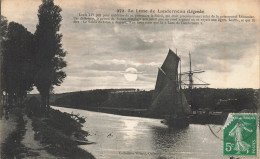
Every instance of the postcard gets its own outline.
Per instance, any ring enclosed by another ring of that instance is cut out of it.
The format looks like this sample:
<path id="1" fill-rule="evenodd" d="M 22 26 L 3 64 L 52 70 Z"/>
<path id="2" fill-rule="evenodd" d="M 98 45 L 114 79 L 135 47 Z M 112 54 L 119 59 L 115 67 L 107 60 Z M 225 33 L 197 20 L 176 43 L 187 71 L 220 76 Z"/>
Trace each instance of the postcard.
<path id="1" fill-rule="evenodd" d="M 241 158 L 259 158 L 259 116 L 260 110 L 259 93 L 260 11 L 260 0 L 245 1 L 225 0 L 196 1 L 180 0 L 145 0 L 141 1 L 129 0 L 20 0 L 1 0 L 1 85 L 0 133 L 1 149 L 1 158 L 86 158 L 109 159 L 172 159 Z"/>

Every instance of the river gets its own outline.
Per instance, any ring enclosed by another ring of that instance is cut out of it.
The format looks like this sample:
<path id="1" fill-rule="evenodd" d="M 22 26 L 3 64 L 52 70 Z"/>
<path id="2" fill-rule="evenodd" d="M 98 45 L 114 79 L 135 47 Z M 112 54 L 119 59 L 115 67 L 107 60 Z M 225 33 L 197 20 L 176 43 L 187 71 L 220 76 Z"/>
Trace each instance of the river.
<path id="1" fill-rule="evenodd" d="M 95 144 L 85 145 L 79 146 L 82 148 L 93 154 L 98 159 L 122 159 L 120 158 L 127 159 L 164 159 L 168 158 L 185 159 L 209 159 L 229 158 L 222 156 L 222 141 L 213 134 L 212 133 L 207 125 L 196 125 L 192 124 L 188 127 L 184 129 L 169 130 L 168 127 L 161 123 L 159 119 L 155 119 L 135 117 L 123 116 L 89 111 L 83 110 L 59 107 L 52 107 L 63 112 L 78 114 L 88 117 L 83 125 L 83 129 L 89 132 L 91 134 L 86 138 L 90 141 L 95 142 Z"/>

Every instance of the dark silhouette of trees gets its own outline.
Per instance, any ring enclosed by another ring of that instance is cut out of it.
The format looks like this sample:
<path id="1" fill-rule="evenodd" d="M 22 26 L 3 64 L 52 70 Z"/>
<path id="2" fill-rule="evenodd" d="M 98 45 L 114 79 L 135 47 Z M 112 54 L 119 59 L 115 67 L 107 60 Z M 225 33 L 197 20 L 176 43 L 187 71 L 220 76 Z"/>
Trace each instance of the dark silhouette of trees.
<path id="1" fill-rule="evenodd" d="M 1 92 L 0 97 L 0 102 L 4 101 L 3 100 L 2 96 L 3 90 L 3 83 L 4 85 L 3 78 L 3 54 L 2 43 L 5 38 L 6 40 L 7 29 L 7 25 L 8 21 L 7 21 L 6 17 L 5 17 L 1 15 L 0 28 L 0 94 Z M 2 109 L 1 104 L 0 103 L 0 113 Z"/>
<path id="2" fill-rule="evenodd" d="M 91 110 L 99 110 L 97 109 L 91 109 L 93 108 L 104 107 L 109 108 L 116 108 L 145 109 L 149 109 L 153 100 L 153 95 L 154 91 L 143 91 L 129 92 L 123 89 L 119 90 L 107 89 L 102 90 L 93 90 L 89 91 L 73 92 L 61 94 L 57 94 L 53 95 L 53 104 L 55 105 Z M 212 111 L 226 111 L 230 110 L 233 112 L 239 112 L 246 109 L 256 112 L 257 108 L 259 109 L 259 90 L 249 89 L 224 89 L 202 88 L 193 89 L 193 104 L 197 105 L 199 109 L 204 109 Z M 189 101 L 189 89 L 183 89 L 184 93 Z M 219 101 L 223 100 L 229 101 L 223 105 Z"/>
<path id="3" fill-rule="evenodd" d="M 60 28 L 60 23 L 62 20 L 60 13 L 63 10 L 59 6 L 55 5 L 53 0 L 42 0 L 42 3 L 39 8 L 38 13 L 38 17 L 39 21 L 35 32 L 36 46 L 35 67 L 37 71 L 35 77 L 35 85 L 40 93 L 41 97 L 41 106 L 44 112 L 48 113 L 49 105 L 49 95 L 52 90 L 54 85 L 59 86 L 63 81 L 66 76 L 65 72 L 62 71 L 62 68 L 66 67 L 66 63 L 63 59 L 67 53 L 62 49 L 61 39 L 62 41 L 62 34 L 58 33 Z"/>
<path id="4" fill-rule="evenodd" d="M 7 32 L 7 24 L 8 22 L 6 18 L 7 17 L 1 16 L 0 30 L 0 34 L 1 40 L 0 38 L 1 42 L 4 38 L 5 39 Z"/>
<path id="5" fill-rule="evenodd" d="M 61 10 L 60 6 L 54 5 L 54 0 L 42 0 L 42 3 L 39 8 L 38 13 L 38 17 L 39 21 L 34 35 L 27 31 L 27 29 L 18 23 L 12 22 L 8 24 L 6 18 L 1 16 L 0 32 L 1 52 L 3 56 L 3 67 L 1 67 L 1 90 L 4 90 L 9 99 L 8 103 L 11 104 L 17 101 L 21 102 L 28 92 L 32 90 L 32 86 L 35 85 L 40 93 L 41 97 L 41 107 L 44 112 L 48 111 L 49 105 L 49 94 L 53 92 L 54 86 L 59 86 L 63 81 L 66 75 L 62 68 L 66 67 L 66 63 L 63 58 L 65 57 L 66 53 L 62 48 L 61 40 L 63 35 L 59 33 L 60 25 L 62 18 L 60 14 Z"/>
<path id="6" fill-rule="evenodd" d="M 8 94 L 9 104 L 11 104 L 14 102 L 21 102 L 26 95 L 28 91 L 32 90 L 33 82 L 33 72 L 32 68 L 33 63 L 32 60 L 34 52 L 33 45 L 34 45 L 33 34 L 27 31 L 25 27 L 20 24 L 14 22 L 10 22 L 7 28 L 6 36 L 2 43 L 3 55 L 3 79 L 2 86 L 7 94 Z"/>

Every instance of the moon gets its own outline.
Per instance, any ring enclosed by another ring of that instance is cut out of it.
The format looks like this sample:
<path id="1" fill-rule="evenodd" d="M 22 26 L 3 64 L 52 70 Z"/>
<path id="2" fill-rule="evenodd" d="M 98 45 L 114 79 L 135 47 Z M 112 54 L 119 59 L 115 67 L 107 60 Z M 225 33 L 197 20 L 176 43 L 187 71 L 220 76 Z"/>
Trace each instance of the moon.
<path id="1" fill-rule="evenodd" d="M 137 70 L 135 68 L 129 67 L 131 68 L 127 68 L 124 73 L 124 76 L 126 80 L 132 82 L 137 80 Z"/>

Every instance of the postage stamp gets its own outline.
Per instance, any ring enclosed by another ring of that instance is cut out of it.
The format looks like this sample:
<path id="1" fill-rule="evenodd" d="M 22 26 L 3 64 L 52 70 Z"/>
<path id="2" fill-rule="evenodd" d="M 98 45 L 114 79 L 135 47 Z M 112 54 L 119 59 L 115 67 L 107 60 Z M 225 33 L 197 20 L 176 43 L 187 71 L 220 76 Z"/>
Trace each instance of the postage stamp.
<path id="1" fill-rule="evenodd" d="M 257 156 L 257 143 L 258 119 L 258 115 L 254 113 L 230 113 L 223 128 L 223 155 L 226 156 Z"/>

